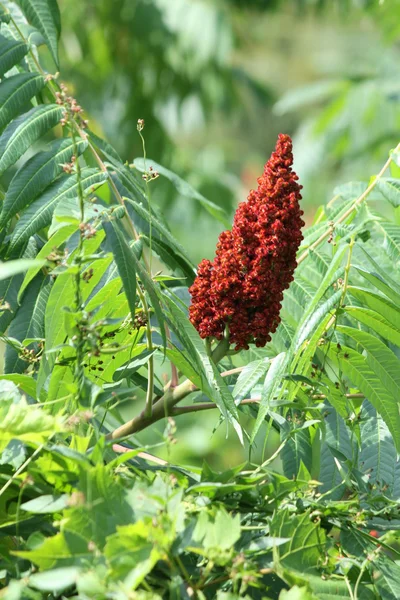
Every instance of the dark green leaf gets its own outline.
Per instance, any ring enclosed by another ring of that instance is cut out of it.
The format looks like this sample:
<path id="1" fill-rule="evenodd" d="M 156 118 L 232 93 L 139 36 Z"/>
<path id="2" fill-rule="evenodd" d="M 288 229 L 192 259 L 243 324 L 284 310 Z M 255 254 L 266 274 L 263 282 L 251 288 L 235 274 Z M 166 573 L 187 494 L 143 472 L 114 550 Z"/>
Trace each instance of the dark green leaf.
<path id="1" fill-rule="evenodd" d="M 25 15 L 29 23 L 36 27 L 43 36 L 50 50 L 55 63 L 57 67 L 59 66 L 58 53 L 58 40 L 61 29 L 60 15 L 57 0 L 17 0 Z"/>
<path id="2" fill-rule="evenodd" d="M 4 80 L 0 84 L 0 132 L 4 129 L 14 117 L 18 116 L 21 111 L 33 96 L 39 93 L 41 89 L 45 86 L 45 81 L 42 76 L 34 73 L 18 74 Z"/>
<path id="3" fill-rule="evenodd" d="M 63 107 L 53 104 L 48 105 L 41 105 L 34 107 L 28 112 L 18 117 L 11 122 L 0 137 L 0 174 L 11 166 L 28 150 L 31 145 L 40 138 L 48 131 L 58 124 L 64 111 Z"/>

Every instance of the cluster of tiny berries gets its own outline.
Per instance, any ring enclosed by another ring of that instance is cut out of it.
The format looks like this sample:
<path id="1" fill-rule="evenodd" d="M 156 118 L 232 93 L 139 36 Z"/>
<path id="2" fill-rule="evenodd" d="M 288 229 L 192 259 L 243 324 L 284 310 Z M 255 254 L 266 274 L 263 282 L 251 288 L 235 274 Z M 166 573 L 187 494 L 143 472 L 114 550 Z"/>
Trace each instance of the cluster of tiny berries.
<path id="1" fill-rule="evenodd" d="M 225 231 L 219 236 L 214 262 L 205 259 L 200 263 L 195 281 L 189 290 L 191 294 L 190 319 L 202 338 L 212 337 L 221 340 L 227 324 L 229 328 L 229 340 L 237 350 L 248 349 L 250 342 L 261 348 L 270 340 L 280 321 L 280 313 L 284 290 L 289 287 L 296 265 L 296 253 L 302 239 L 301 229 L 304 225 L 299 205 L 301 187 L 297 182 L 298 178 L 291 168 L 293 163 L 292 142 L 289 136 L 280 134 L 274 151 L 265 166 L 263 175 L 258 179 L 258 189 L 251 191 L 246 202 L 240 204 L 235 214 L 232 230 Z"/>

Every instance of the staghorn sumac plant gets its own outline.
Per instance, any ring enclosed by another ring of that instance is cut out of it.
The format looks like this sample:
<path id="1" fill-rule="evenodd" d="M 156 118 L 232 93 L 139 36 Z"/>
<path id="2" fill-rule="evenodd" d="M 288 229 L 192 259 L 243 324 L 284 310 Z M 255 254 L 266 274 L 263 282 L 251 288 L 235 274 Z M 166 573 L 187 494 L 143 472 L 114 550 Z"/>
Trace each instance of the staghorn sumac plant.
<path id="1" fill-rule="evenodd" d="M 0 166 L 3 187 L 0 220 L 0 334 L 5 349 L 0 385 L 0 578 L 3 598 L 207 599 L 373 599 L 399 598 L 399 557 L 400 343 L 400 229 L 396 210 L 400 204 L 399 147 L 391 151 L 380 172 L 369 183 L 355 182 L 339 187 L 310 227 L 303 228 L 299 185 L 292 169 L 291 138 L 281 134 L 256 188 L 237 209 L 232 227 L 220 235 L 215 258 L 196 268 L 151 199 L 151 188 L 163 176 L 226 225 L 231 219 L 172 172 L 146 157 L 143 119 L 137 125 L 145 156 L 128 165 L 105 140 L 93 134 L 82 108 L 56 75 L 43 71 L 34 42 L 45 41 L 58 67 L 59 14 L 55 0 L 21 0 L 0 5 Z M 237 444 L 249 449 L 248 463 L 221 473 L 160 460 L 139 434 L 163 420 L 163 442 L 168 450 L 175 442 L 180 415 L 214 410 Z M 255 464 L 249 452 L 264 442 L 272 428 L 280 437 L 275 452 Z"/>

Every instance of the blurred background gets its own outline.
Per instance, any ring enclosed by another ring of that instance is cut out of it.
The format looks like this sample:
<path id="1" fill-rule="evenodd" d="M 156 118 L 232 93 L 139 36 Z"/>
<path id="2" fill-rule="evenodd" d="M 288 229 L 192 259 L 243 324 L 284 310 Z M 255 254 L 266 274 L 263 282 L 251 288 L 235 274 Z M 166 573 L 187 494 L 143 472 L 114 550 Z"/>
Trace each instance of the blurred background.
<path id="1" fill-rule="evenodd" d="M 255 184 L 280 132 L 288 133 L 294 138 L 295 168 L 304 187 L 303 204 L 307 223 L 311 222 L 317 206 L 332 198 L 335 186 L 351 180 L 365 180 L 378 171 L 390 150 L 399 140 L 400 110 L 400 0 L 112 0 L 60 0 L 63 28 L 61 42 L 61 76 L 84 107 L 93 130 L 110 141 L 127 161 L 143 155 L 142 144 L 136 129 L 137 119 L 144 118 L 147 156 L 182 176 L 207 198 L 224 207 L 230 215 Z M 184 244 L 194 262 L 212 256 L 221 226 L 199 204 L 179 195 L 169 182 L 160 178 L 152 186 L 152 199 L 164 212 L 174 234 Z M 225 427 L 215 428 L 219 421 L 215 412 L 179 418 L 177 437 L 180 443 L 173 447 L 171 459 L 199 465 L 204 458 L 215 468 L 223 468 L 243 462 L 248 457 L 232 433 L 226 441 Z M 141 436 L 144 441 L 158 441 L 157 432 Z M 262 438 L 256 450 L 256 460 L 262 459 Z M 277 441 L 272 436 L 268 444 L 270 453 Z"/>

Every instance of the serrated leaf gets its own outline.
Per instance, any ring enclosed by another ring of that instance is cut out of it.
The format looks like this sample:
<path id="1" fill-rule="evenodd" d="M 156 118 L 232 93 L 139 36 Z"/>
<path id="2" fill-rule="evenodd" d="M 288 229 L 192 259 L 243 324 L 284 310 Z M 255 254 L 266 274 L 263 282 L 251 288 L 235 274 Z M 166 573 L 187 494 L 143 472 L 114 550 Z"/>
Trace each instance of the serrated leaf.
<path id="1" fill-rule="evenodd" d="M 392 178 L 380 178 L 376 183 L 376 187 L 389 202 L 395 207 L 400 206 L 400 180 Z"/>
<path id="2" fill-rule="evenodd" d="M 31 282 L 18 312 L 18 316 L 11 324 L 8 333 L 9 336 L 21 342 L 27 338 L 40 338 L 44 337 L 44 318 L 46 305 L 51 289 L 52 281 L 39 276 Z M 27 368 L 27 363 L 20 357 L 17 350 L 11 346 L 7 346 L 5 356 L 4 369 L 5 373 L 21 373 Z M 38 350 L 35 344 L 34 349 Z"/>
<path id="3" fill-rule="evenodd" d="M 87 140 L 78 140 L 75 145 L 71 138 L 66 138 L 53 142 L 48 150 L 37 154 L 27 161 L 17 172 L 12 180 L 6 193 L 0 218 L 0 228 L 15 215 L 35 200 L 37 196 L 51 184 L 55 178 L 63 172 L 63 164 L 70 162 L 71 158 L 75 153 L 79 156 L 87 147 Z"/>
<path id="4" fill-rule="evenodd" d="M 399 226 L 389 222 L 384 222 L 380 221 L 377 225 L 384 233 L 384 238 L 383 249 L 387 252 L 388 256 L 396 262 L 400 261 L 400 228 Z"/>
<path id="5" fill-rule="evenodd" d="M 320 525 L 319 521 L 312 521 L 308 512 L 298 515 L 290 514 L 287 509 L 283 510 L 282 509 L 275 513 L 270 523 L 270 535 L 275 537 L 284 538 L 290 538 L 290 542 L 278 546 L 274 548 L 274 563 L 304 574 L 313 573 L 317 574 L 320 563 L 325 554 L 326 536 L 324 530 Z"/>
<path id="6" fill-rule="evenodd" d="M 152 166 L 154 171 L 156 171 L 171 181 L 178 193 L 185 197 L 198 201 L 210 214 L 221 222 L 226 226 L 229 227 L 230 223 L 224 210 L 219 206 L 205 198 L 203 195 L 198 192 L 189 184 L 173 172 L 150 159 L 136 158 L 134 161 L 134 165 L 139 171 L 144 172 L 146 167 Z"/>
<path id="7" fill-rule="evenodd" d="M 15 65 L 17 65 L 28 52 L 29 48 L 25 42 L 21 41 L 16 41 L 10 40 L 1 35 L 0 36 L 0 78 L 3 78 L 4 74 L 8 71 Z"/>
<path id="8" fill-rule="evenodd" d="M 29 111 L 16 118 L 9 124 L 0 137 L 0 174 L 14 164 L 29 148 L 32 144 L 40 138 L 48 131 L 58 124 L 64 111 L 63 107 L 57 105 L 51 104 L 49 105 L 41 105 L 34 107 Z"/>
<path id="9" fill-rule="evenodd" d="M 6 127 L 13 118 L 17 116 L 31 98 L 40 92 L 45 85 L 45 81 L 42 76 L 34 73 L 24 73 L 15 75 L 4 80 L 0 84 L 0 132 Z"/>
<path id="10" fill-rule="evenodd" d="M 367 332 L 350 327 L 337 325 L 337 331 L 342 333 L 356 341 L 365 351 L 366 362 L 371 367 L 387 390 L 396 398 L 400 398 L 400 377 L 399 360 L 395 354 L 380 340 L 376 337 Z"/>
<path id="11" fill-rule="evenodd" d="M 396 330 L 400 330 L 400 308 L 382 296 L 365 289 L 352 286 L 348 286 L 348 292 L 358 300 L 359 300 L 364 307 L 366 306 L 385 318 L 386 321 L 393 325 Z"/>
<path id="12" fill-rule="evenodd" d="M 55 63 L 57 67 L 59 66 L 58 53 L 58 39 L 60 34 L 61 28 L 60 14 L 58 9 L 57 0 L 17 0 L 29 23 L 33 24 L 43 36 L 50 50 Z"/>
<path id="13" fill-rule="evenodd" d="M 400 288 L 394 280 L 393 280 L 385 273 L 382 274 L 378 272 L 370 272 L 359 266 L 354 265 L 357 270 L 363 277 L 395 303 L 400 305 Z"/>
<path id="14" fill-rule="evenodd" d="M 135 316 L 136 306 L 136 263 L 138 262 L 134 253 L 127 242 L 115 221 L 104 222 L 103 225 L 107 238 L 109 239 L 115 262 L 119 273 L 128 302 L 132 319 L 133 320 Z"/>
<path id="15" fill-rule="evenodd" d="M 399 347 L 400 347 L 400 329 L 395 328 L 393 324 L 388 321 L 384 316 L 371 309 L 367 308 L 351 306 L 348 306 L 344 309 L 348 315 L 371 328 L 381 336 Z"/>
<path id="16" fill-rule="evenodd" d="M 37 260 L 43 259 L 47 261 L 47 258 L 53 250 L 63 244 L 77 229 L 77 225 L 71 225 L 63 227 L 59 230 L 46 242 L 37 255 Z M 18 293 L 18 300 L 20 300 L 27 286 L 33 279 L 40 269 L 40 267 L 36 266 L 29 269 L 25 276 Z"/>
<path id="17" fill-rule="evenodd" d="M 361 437 L 361 447 L 359 457 L 360 470 L 364 473 L 368 473 L 368 479 L 369 483 L 375 483 L 380 487 L 386 484 L 389 490 L 389 494 L 393 491 L 397 453 L 392 437 L 387 426 L 375 409 L 368 401 L 364 401 L 361 408 L 361 419 L 360 423 Z"/>
<path id="18" fill-rule="evenodd" d="M 47 226 L 51 223 L 52 216 L 54 209 L 58 203 L 68 198 L 77 196 L 78 192 L 78 186 L 76 176 L 61 176 L 38 198 L 25 210 L 21 218 L 18 222 L 13 232 L 10 244 L 10 252 L 19 247 L 32 235 L 41 229 Z M 81 182 L 85 193 L 90 193 L 97 187 L 103 184 L 108 175 L 97 169 L 82 169 Z"/>
<path id="19" fill-rule="evenodd" d="M 340 352 L 330 349 L 327 353 L 332 360 L 369 401 L 383 418 L 393 437 L 398 451 L 400 450 L 400 415 L 399 411 L 398 398 L 393 397 L 367 362 L 366 358 L 351 348 L 342 345 Z"/>
<path id="20" fill-rule="evenodd" d="M 287 361 L 288 357 L 286 352 L 282 352 L 271 361 L 271 364 L 266 376 L 263 387 L 256 422 L 253 429 L 250 442 L 252 444 L 265 417 L 269 409 L 269 404 L 282 380 L 283 375 L 287 365 Z"/>
<path id="21" fill-rule="evenodd" d="M 269 367 L 270 359 L 266 357 L 259 360 L 253 361 L 244 367 L 239 376 L 234 387 L 232 394 L 236 402 L 243 400 L 246 396 L 248 394 L 264 375 Z"/>
<path id="22" fill-rule="evenodd" d="M 311 472 L 312 464 L 312 453 L 310 433 L 309 429 L 302 429 L 304 430 L 299 430 L 288 438 L 281 452 L 281 456 L 284 474 L 289 480 L 297 477 L 302 463 L 310 473 Z M 286 435 L 283 431 L 282 434 L 282 438 L 285 439 Z"/>
<path id="23" fill-rule="evenodd" d="M 338 450 L 350 460 L 352 460 L 353 450 L 348 431 L 344 421 L 336 411 L 328 406 L 325 421 L 325 436 L 322 444 L 320 470 L 318 478 L 322 485 L 319 489 L 320 493 L 328 494 L 328 499 L 337 500 L 341 498 L 345 490 L 345 486 L 342 482 L 342 478 L 337 468 L 332 450 Z"/>

